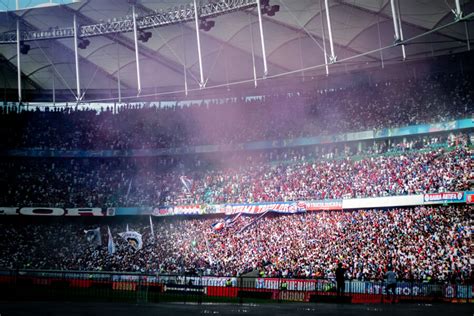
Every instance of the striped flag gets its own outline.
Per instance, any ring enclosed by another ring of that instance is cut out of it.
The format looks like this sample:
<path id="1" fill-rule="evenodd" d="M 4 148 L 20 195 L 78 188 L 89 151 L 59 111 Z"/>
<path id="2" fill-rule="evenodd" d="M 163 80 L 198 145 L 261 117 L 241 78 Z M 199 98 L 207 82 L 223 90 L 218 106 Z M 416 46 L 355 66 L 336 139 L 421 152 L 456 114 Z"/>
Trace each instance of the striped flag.
<path id="1" fill-rule="evenodd" d="M 210 226 L 212 226 L 214 230 L 218 231 L 222 230 L 225 226 L 225 223 L 223 222 L 218 222 L 214 223 Z"/>

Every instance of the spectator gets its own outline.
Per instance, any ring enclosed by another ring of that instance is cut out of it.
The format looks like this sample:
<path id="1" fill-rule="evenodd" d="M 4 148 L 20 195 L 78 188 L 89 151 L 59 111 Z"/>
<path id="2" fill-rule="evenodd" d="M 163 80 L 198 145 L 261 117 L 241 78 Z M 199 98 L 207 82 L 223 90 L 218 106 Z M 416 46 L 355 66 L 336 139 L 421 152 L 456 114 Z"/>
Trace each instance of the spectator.
<path id="1" fill-rule="evenodd" d="M 103 242 L 108 239 L 106 226 L 99 221 L 95 224 L 83 225 L 76 219 L 65 219 L 61 222 L 18 224 L 4 222 L 0 224 L 0 237 L 3 241 L 0 267 L 98 271 L 102 270 L 178 274 L 193 270 L 200 275 L 231 276 L 241 275 L 249 271 L 260 270 L 268 277 L 309 278 L 333 278 L 338 263 L 344 264 L 348 278 L 362 280 L 383 280 L 386 266 L 391 265 L 400 278 L 406 280 L 425 280 L 466 283 L 471 282 L 470 221 L 472 206 L 460 205 L 456 206 L 422 206 L 410 208 L 394 208 L 385 210 L 324 211 L 290 215 L 267 215 L 245 230 L 240 229 L 255 219 L 250 216 L 240 216 L 233 225 L 217 232 L 210 226 L 216 219 L 204 217 L 189 219 L 178 217 L 154 219 L 155 239 L 151 238 L 148 218 L 134 220 L 129 226 L 143 235 L 143 248 L 136 252 L 116 234 L 125 230 L 125 223 L 109 224 L 116 244 L 116 251 L 113 256 L 108 254 L 106 241 L 100 248 L 91 247 L 84 235 L 84 229 L 101 228 Z"/>
<path id="2" fill-rule="evenodd" d="M 460 146 L 448 149 L 428 146 L 421 150 L 413 150 L 374 156 L 348 156 L 343 159 L 311 159 L 307 156 L 296 154 L 290 161 L 272 161 L 249 155 L 254 161 L 230 161 L 223 158 L 222 162 L 204 163 L 198 168 L 193 167 L 187 171 L 177 166 L 178 162 L 161 166 L 158 159 L 100 159 L 96 158 L 80 159 L 0 159 L 0 168 L 6 171 L 0 178 L 0 189 L 7 194 L 0 195 L 0 205 L 17 206 L 99 207 L 136 206 L 156 207 L 166 205 L 211 204 L 268 202 L 372 197 L 470 190 L 472 177 L 470 173 L 472 149 Z M 190 187 L 186 188 L 180 178 L 184 173 L 193 181 Z M 288 150 L 281 158 L 287 159 Z"/>
<path id="3" fill-rule="evenodd" d="M 337 296 L 344 295 L 345 289 L 345 274 L 346 270 L 342 267 L 342 263 L 340 262 L 339 262 L 335 272 L 336 283 L 337 291 Z"/>
<path id="4" fill-rule="evenodd" d="M 453 119 L 470 117 L 474 111 L 472 94 L 474 90 L 472 73 L 457 74 L 435 74 L 419 80 L 391 81 L 378 83 L 373 86 L 361 86 L 333 91 L 314 91 L 306 90 L 296 94 L 287 92 L 251 99 L 234 98 L 219 102 L 213 101 L 184 107 L 158 108 L 144 104 L 140 106 L 128 105 L 115 114 L 109 110 L 98 112 L 93 110 L 75 111 L 69 109 L 62 111 L 26 111 L 18 113 L 6 108 L 0 108 L 0 122 L 3 148 L 75 149 L 92 150 L 109 150 L 170 148 L 212 144 L 236 144 L 262 140 L 289 140 L 299 137 L 325 135 L 378 129 L 425 123 L 440 123 Z"/>

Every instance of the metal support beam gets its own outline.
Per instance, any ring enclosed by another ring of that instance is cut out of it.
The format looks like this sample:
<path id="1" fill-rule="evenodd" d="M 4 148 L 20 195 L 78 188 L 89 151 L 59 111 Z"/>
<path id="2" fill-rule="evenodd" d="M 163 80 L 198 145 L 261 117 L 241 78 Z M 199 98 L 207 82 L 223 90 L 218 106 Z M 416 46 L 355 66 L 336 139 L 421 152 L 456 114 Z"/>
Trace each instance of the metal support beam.
<path id="1" fill-rule="evenodd" d="M 373 15 L 378 15 L 381 19 L 385 18 L 391 20 L 393 15 L 384 13 L 386 8 L 390 3 L 390 1 L 387 1 L 386 4 L 376 11 L 369 9 L 360 7 L 353 3 L 349 3 L 348 1 L 342 0 L 334 0 L 337 2 L 353 9 L 357 11 L 364 12 Z M 435 25 L 429 28 L 423 27 L 417 24 L 412 23 L 405 20 L 403 24 L 420 31 L 420 33 L 424 33 L 433 29 L 437 29 L 441 22 L 445 20 L 443 16 Z M 451 39 L 454 41 L 464 40 L 464 38 L 460 38 L 452 35 L 449 35 L 445 33 L 435 32 L 435 34 Z M 467 17 L 462 17 L 463 20 L 469 20 L 465 18 Z"/>
<path id="2" fill-rule="evenodd" d="M 326 45 L 325 34 L 324 18 L 322 14 L 320 14 L 321 18 L 322 37 L 323 44 L 323 48 L 324 60 L 325 64 L 326 76 L 330 75 L 329 74 L 328 66 L 327 53 Z M 321 13 L 323 9 L 322 7 L 322 3 L 320 0 L 320 11 Z"/>
<path id="3" fill-rule="evenodd" d="M 381 39 L 380 28 L 379 23 L 380 25 L 379 16 L 378 14 L 377 16 L 377 27 L 378 35 L 379 47 L 380 49 L 382 48 Z M 384 63 L 383 50 L 380 50 L 380 54 L 381 64 L 381 68 L 384 69 Z"/>
<path id="4" fill-rule="evenodd" d="M 140 30 L 149 29 L 191 21 L 194 19 L 194 7 L 188 6 L 175 7 L 151 13 L 140 17 L 137 22 Z M 81 26 L 79 32 L 79 37 L 87 37 L 98 36 L 108 34 L 129 32 L 133 32 L 133 19 L 128 16 L 124 17 L 116 17 L 105 22 L 93 22 Z M 199 8 L 201 18 L 210 18 L 241 10 L 249 9 L 256 6 L 256 0 L 221 0 L 206 3 Z M 25 41 L 31 40 L 54 39 L 71 37 L 75 36 L 71 27 L 54 28 L 56 29 L 30 31 L 22 33 L 22 40 Z M 16 36 L 15 32 L 0 33 L 0 43 L 14 43 Z"/>
<path id="5" fill-rule="evenodd" d="M 80 84 L 79 62 L 78 47 L 77 18 L 75 13 L 73 16 L 74 42 L 74 46 L 75 64 L 76 84 L 76 100 L 79 101 L 82 99 Z"/>
<path id="6" fill-rule="evenodd" d="M 139 59 L 138 42 L 137 25 L 135 9 L 135 5 L 132 5 L 132 10 L 133 30 L 134 34 L 135 54 L 136 63 L 137 83 L 137 87 L 138 91 L 137 95 L 140 95 L 141 91 L 141 81 L 140 68 Z"/>
<path id="7" fill-rule="evenodd" d="M 17 68 L 16 63 L 13 63 L 13 57 L 11 60 L 7 59 L 2 55 L 0 55 L 0 64 L 1 64 L 6 67 L 11 71 L 15 73 L 17 72 Z M 22 83 L 26 83 L 26 84 L 31 86 L 35 89 L 37 90 L 41 90 L 42 88 L 38 83 L 31 79 L 30 74 L 28 76 L 23 73 L 23 71 L 21 75 L 22 77 Z M 16 60 L 16 55 L 15 58 Z"/>
<path id="8" fill-rule="evenodd" d="M 251 47 L 252 65 L 253 69 L 254 87 L 256 88 L 258 86 L 257 81 L 256 67 L 255 58 L 254 46 L 253 31 L 251 17 L 251 15 L 248 15 L 249 19 L 249 25 L 250 37 Z"/>
<path id="9" fill-rule="evenodd" d="M 464 24 L 466 36 L 467 48 L 469 52 L 471 50 L 470 43 L 470 36 L 467 24 L 468 24 L 468 21 L 464 21 Z"/>
<path id="10" fill-rule="evenodd" d="M 226 85 L 227 91 L 230 91 L 229 81 L 228 72 L 228 68 L 227 66 L 228 60 L 227 56 L 224 51 L 224 68 L 226 80 Z"/>
<path id="11" fill-rule="evenodd" d="M 121 85 L 120 68 L 121 68 L 120 61 L 120 47 L 118 43 L 119 42 L 116 42 L 117 50 L 117 78 L 118 96 L 118 102 L 122 103 L 121 102 Z"/>
<path id="12" fill-rule="evenodd" d="M 186 63 L 183 64 L 184 78 L 184 82 L 185 94 L 187 97 L 188 93 L 188 89 L 187 74 Z"/>
<path id="13" fill-rule="evenodd" d="M 185 93 L 186 97 L 188 94 L 188 90 L 187 73 L 187 68 L 186 51 L 186 47 L 184 37 L 184 29 L 182 25 L 181 26 L 182 39 L 183 51 L 183 64 L 184 82 Z"/>
<path id="14" fill-rule="evenodd" d="M 296 33 L 301 32 L 301 28 L 293 25 L 294 24 L 289 24 L 267 16 L 262 16 L 263 20 L 265 21 L 265 20 L 277 25 L 282 26 L 286 28 L 296 32 Z M 352 52 L 357 55 L 363 53 L 362 51 L 354 49 L 350 47 L 344 46 L 335 42 L 336 47 L 340 47 L 345 50 Z M 322 36 L 318 34 L 308 31 L 307 30 L 308 35 L 316 41 L 316 39 L 318 39 L 322 40 Z M 368 55 L 366 55 L 366 57 L 375 61 L 378 61 L 378 59 L 372 56 Z M 278 67 L 285 69 L 285 66 L 280 63 L 281 64 L 277 64 Z M 257 16 L 257 14 L 251 11 L 248 13 L 251 14 L 255 16 Z M 321 14 L 323 14 L 323 12 L 321 9 Z M 287 69 L 285 70 L 289 71 L 291 70 Z"/>
<path id="15" fill-rule="evenodd" d="M 332 35 L 332 28 L 330 18 L 329 7 L 328 0 L 325 0 L 326 21 L 327 23 L 328 28 L 329 44 L 330 42 L 331 55 L 329 59 L 330 61 L 330 63 L 335 63 L 337 58 L 334 52 L 333 38 Z"/>
<path id="16" fill-rule="evenodd" d="M 200 41 L 199 22 L 199 16 L 198 11 L 199 9 L 197 4 L 197 0 L 194 0 L 194 5 L 195 25 L 196 36 L 197 42 L 198 56 L 200 75 L 200 80 L 199 84 L 200 88 L 204 88 L 205 86 L 203 70 L 202 61 L 201 45 Z"/>
<path id="17" fill-rule="evenodd" d="M 259 0 L 257 0 L 257 7 L 259 23 L 260 34 L 262 51 L 263 63 L 264 69 L 264 73 L 263 77 L 265 78 L 268 74 L 267 60 L 266 57 L 265 44 L 263 28 L 262 16 L 261 9 L 262 11 L 261 5 L 261 1 Z"/>
<path id="18" fill-rule="evenodd" d="M 300 66 L 302 70 L 301 74 L 302 78 L 303 83 L 305 80 L 304 63 L 302 49 L 302 38 L 303 34 L 301 33 L 298 37 L 299 44 Z"/>
<path id="19" fill-rule="evenodd" d="M 457 21 L 461 19 L 463 15 L 460 4 L 460 2 L 459 0 L 455 0 L 455 5 L 456 7 L 454 12 L 453 12 L 455 16 L 455 21 Z"/>
<path id="20" fill-rule="evenodd" d="M 55 77 L 54 70 L 51 70 L 52 82 L 52 98 L 53 106 L 57 105 L 56 104 L 56 96 L 55 81 Z"/>
<path id="21" fill-rule="evenodd" d="M 17 49 L 17 79 L 18 97 L 18 101 L 20 105 L 22 101 L 22 96 L 21 75 L 21 66 L 20 45 L 21 38 L 20 33 L 20 19 L 21 18 L 17 17 L 16 24 L 16 39 Z M 20 10 L 19 4 L 19 0 L 16 0 L 16 10 Z"/>
<path id="22" fill-rule="evenodd" d="M 392 18 L 394 26 L 395 38 L 395 42 L 399 42 L 401 40 L 400 37 L 399 29 L 398 20 L 396 12 L 395 0 L 390 0 L 391 10 L 392 14 Z"/>
<path id="23" fill-rule="evenodd" d="M 397 17 L 399 29 L 400 39 L 403 43 L 404 39 L 403 30 L 401 20 L 401 14 L 400 5 L 400 1 L 397 1 Z M 402 44 L 402 54 L 403 60 L 406 60 L 406 51 L 405 46 L 406 45 Z"/>
<path id="24" fill-rule="evenodd" d="M 21 68 L 20 39 L 20 21 L 18 17 L 16 22 L 17 42 L 17 69 L 17 74 L 18 102 L 21 103 L 22 101 L 22 97 L 21 72 Z M 18 0 L 17 1 L 17 7 L 18 5 Z"/>
<path id="25" fill-rule="evenodd" d="M 174 71 L 176 71 L 175 67 L 172 68 L 171 61 L 161 55 L 156 55 L 151 49 L 147 49 L 147 46 L 140 45 L 140 54 L 145 57 L 149 58 L 161 64 L 166 67 L 168 67 Z M 111 41 L 116 42 L 123 48 L 128 48 L 133 55 L 135 50 L 134 47 L 134 43 L 133 39 L 130 39 L 124 35 L 120 33 L 115 33 L 114 35 L 110 34 L 103 36 Z M 79 55 L 82 65 L 90 65 L 97 69 L 105 76 L 110 80 L 117 81 L 115 76 L 107 71 L 99 65 L 91 62 L 89 59 L 80 57 Z M 79 25 L 91 23 L 95 23 L 95 21 L 91 19 L 79 12 L 75 11 L 67 6 L 64 6 L 64 10 L 72 14 L 76 14 L 78 19 Z M 123 81 L 121 81 L 121 86 L 127 89 L 132 90 L 133 86 L 130 85 Z M 68 51 L 69 49 L 63 46 L 58 45 Z M 131 30 L 133 31 L 133 26 Z"/>

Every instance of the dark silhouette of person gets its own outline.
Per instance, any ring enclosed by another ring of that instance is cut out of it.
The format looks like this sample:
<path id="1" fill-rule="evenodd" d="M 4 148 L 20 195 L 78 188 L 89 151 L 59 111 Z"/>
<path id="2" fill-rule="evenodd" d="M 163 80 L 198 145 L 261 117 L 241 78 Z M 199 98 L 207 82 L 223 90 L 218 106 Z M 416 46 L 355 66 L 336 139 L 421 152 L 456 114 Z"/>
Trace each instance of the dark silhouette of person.
<path id="1" fill-rule="evenodd" d="M 336 283 L 337 295 L 339 296 L 344 294 L 345 288 L 345 275 L 346 269 L 342 267 L 342 263 L 340 262 L 339 262 L 335 272 L 336 278 Z"/>
<path id="2" fill-rule="evenodd" d="M 385 275 L 386 280 L 387 278 L 386 293 L 390 299 L 390 294 L 394 295 L 391 297 L 392 301 L 393 301 L 396 294 L 396 278 L 397 278 L 396 274 L 393 270 L 392 265 L 388 266 L 388 270 Z"/>

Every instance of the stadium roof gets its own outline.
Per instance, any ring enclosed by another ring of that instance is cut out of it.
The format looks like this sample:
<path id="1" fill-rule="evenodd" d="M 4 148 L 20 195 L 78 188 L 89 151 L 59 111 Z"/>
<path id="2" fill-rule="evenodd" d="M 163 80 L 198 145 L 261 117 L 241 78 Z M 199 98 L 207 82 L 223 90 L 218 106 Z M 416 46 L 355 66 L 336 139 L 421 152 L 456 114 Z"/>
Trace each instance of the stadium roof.
<path id="1" fill-rule="evenodd" d="M 394 31 L 389 0 L 331 0 L 329 3 L 335 54 L 341 62 L 329 66 L 329 73 L 373 66 L 382 63 L 400 62 L 402 58 L 401 46 L 393 47 L 381 51 L 377 49 L 394 44 Z M 268 76 L 272 76 L 294 71 L 306 75 L 325 74 L 325 67 L 316 67 L 324 64 L 322 15 L 325 20 L 324 0 L 271 0 L 271 4 L 278 4 L 281 10 L 273 16 L 263 15 L 263 25 L 268 64 Z M 214 17 L 215 25 L 209 32 L 201 31 L 204 76 L 209 86 L 253 79 L 252 40 L 257 75 L 261 78 L 263 70 L 257 10 L 253 8 Z M 185 76 L 190 89 L 198 87 L 199 67 L 194 22 L 188 22 L 151 29 L 152 37 L 145 43 L 139 43 L 142 88 L 160 90 L 184 88 Z M 122 89 L 137 89 L 133 32 L 112 34 L 90 38 L 90 45 L 85 49 L 79 49 L 81 88 L 87 91 L 95 89 L 116 90 L 120 79 Z M 26 30 L 46 30 L 57 27 L 68 27 L 72 25 L 73 15 L 77 14 L 79 25 L 86 25 L 131 15 L 131 6 L 127 0 L 86 0 L 54 6 L 42 6 L 15 11 L 0 12 L 0 33 L 15 31 L 17 17 L 21 17 L 21 29 Z M 53 88 L 73 91 L 75 86 L 74 47 L 72 38 L 28 42 L 31 48 L 27 54 L 20 57 L 24 89 L 48 90 Z M 405 40 L 454 21 L 454 1 L 438 0 L 399 0 L 403 33 Z M 407 60 L 413 60 L 422 57 L 467 51 L 466 29 L 474 36 L 472 20 L 452 25 L 410 42 L 406 47 Z M 16 89 L 16 44 L 1 44 L 0 49 L 0 80 L 3 88 Z M 137 6 L 138 16 L 150 14 L 159 10 L 189 4 L 193 0 L 139 0 Z M 474 1 L 460 1 L 464 15 L 474 12 Z M 326 28 L 324 35 L 329 55 L 328 33 Z M 349 60 L 343 59 L 361 54 L 366 54 Z"/>

